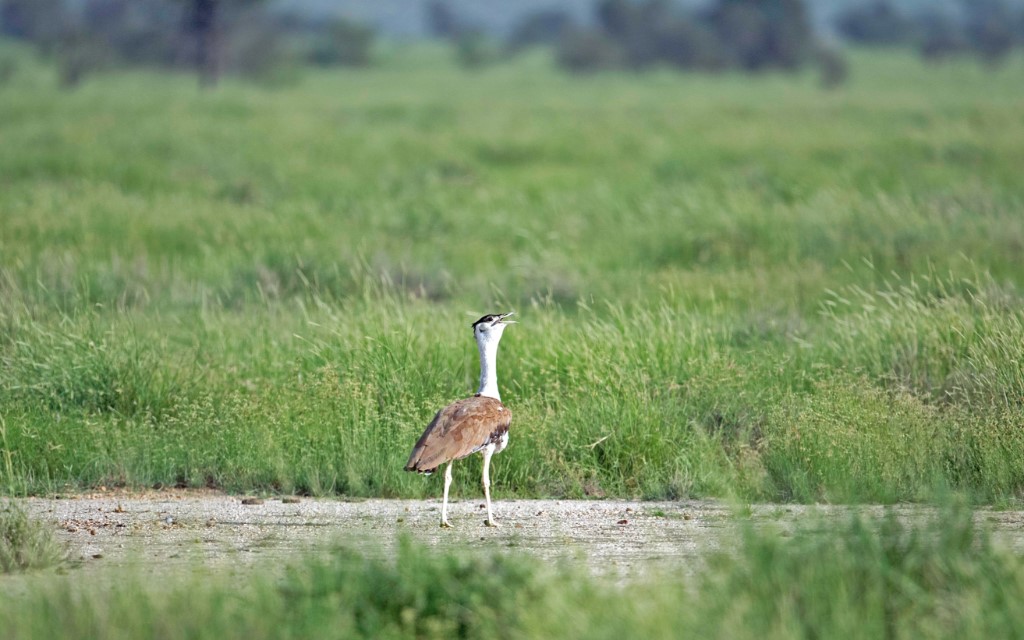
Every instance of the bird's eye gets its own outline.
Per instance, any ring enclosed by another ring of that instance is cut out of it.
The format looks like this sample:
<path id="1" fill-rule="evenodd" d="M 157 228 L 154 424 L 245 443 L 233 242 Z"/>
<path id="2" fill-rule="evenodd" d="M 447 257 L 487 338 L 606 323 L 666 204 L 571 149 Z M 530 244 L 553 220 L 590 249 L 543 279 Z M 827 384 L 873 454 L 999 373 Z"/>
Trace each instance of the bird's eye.
<path id="1" fill-rule="evenodd" d="M 479 327 L 486 329 L 489 325 L 495 322 L 499 317 L 489 314 L 482 317 L 473 324 L 474 328 Z"/>

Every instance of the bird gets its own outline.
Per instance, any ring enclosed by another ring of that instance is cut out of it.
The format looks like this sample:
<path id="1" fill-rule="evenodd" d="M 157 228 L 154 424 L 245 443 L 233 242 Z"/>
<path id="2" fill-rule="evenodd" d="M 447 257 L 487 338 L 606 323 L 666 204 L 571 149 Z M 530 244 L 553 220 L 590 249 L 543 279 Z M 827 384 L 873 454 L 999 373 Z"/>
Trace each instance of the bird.
<path id="1" fill-rule="evenodd" d="M 499 342 L 506 327 L 516 322 L 508 319 L 514 312 L 485 315 L 471 325 L 480 355 L 480 385 L 475 395 L 456 401 L 437 412 L 415 445 L 404 470 L 430 475 L 446 462 L 440 527 L 452 527 L 446 515 L 453 461 L 481 452 L 483 457 L 482 481 L 487 513 L 486 526 L 496 526 L 491 509 L 489 468 L 492 455 L 501 451 L 507 447 L 512 414 L 501 402 L 497 384 L 496 359 Z"/>

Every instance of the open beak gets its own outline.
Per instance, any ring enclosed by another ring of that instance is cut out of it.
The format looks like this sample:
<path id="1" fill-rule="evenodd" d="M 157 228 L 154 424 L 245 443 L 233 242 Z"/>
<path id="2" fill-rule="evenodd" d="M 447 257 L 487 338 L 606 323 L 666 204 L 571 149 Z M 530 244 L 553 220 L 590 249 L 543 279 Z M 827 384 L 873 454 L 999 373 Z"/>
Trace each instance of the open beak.
<path id="1" fill-rule="evenodd" d="M 507 320 L 507 318 L 515 313 L 514 311 L 502 314 L 498 317 L 498 322 L 505 324 L 512 324 L 517 322 L 514 320 Z"/>

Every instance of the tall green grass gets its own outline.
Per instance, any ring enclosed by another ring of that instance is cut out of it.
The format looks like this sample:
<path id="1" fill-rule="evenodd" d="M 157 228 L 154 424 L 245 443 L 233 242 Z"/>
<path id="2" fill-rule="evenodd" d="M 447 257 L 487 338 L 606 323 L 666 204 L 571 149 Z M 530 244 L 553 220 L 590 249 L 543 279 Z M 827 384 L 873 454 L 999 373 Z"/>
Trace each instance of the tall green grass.
<path id="1" fill-rule="evenodd" d="M 6 501 L 0 504 L 0 574 L 37 570 L 60 565 L 67 561 L 67 553 L 64 547 L 57 539 L 53 531 L 44 524 L 29 517 L 27 513 L 14 502 Z"/>
<path id="2" fill-rule="evenodd" d="M 665 498 L 713 495 L 760 499 L 900 501 L 925 499 L 938 487 L 958 487 L 988 501 L 1014 496 L 1024 480 L 1024 445 L 1019 408 L 1024 387 L 1012 355 L 1024 339 L 1022 312 L 990 308 L 1002 294 L 979 282 L 968 296 L 887 290 L 838 319 L 829 305 L 821 313 L 832 321 L 788 335 L 750 336 L 750 325 L 730 326 L 730 313 L 691 311 L 684 302 L 569 312 L 545 305 L 521 311 L 524 321 L 509 331 L 500 356 L 504 398 L 515 414 L 512 446 L 494 464 L 499 495 L 628 495 Z M 469 391 L 477 374 L 467 320 L 423 302 L 380 296 L 366 302 L 252 314 L 259 329 L 225 328 L 220 317 L 204 320 L 216 330 L 167 332 L 93 314 L 63 319 L 61 335 L 25 326 L 0 375 L 9 400 L 4 432 L 5 478 L 14 491 L 51 491 L 64 483 L 201 486 L 326 494 L 405 496 L 435 492 L 429 481 L 400 471 L 408 448 L 437 407 Z M 476 491 L 476 471 L 458 474 L 460 491 Z"/>
<path id="3" fill-rule="evenodd" d="M 0 614 L 7 638 L 63 637 L 148 638 L 286 638 L 299 637 L 398 638 L 698 637 L 711 638 L 1012 638 L 1024 630 L 1024 570 L 1020 558 L 996 545 L 973 521 L 970 509 L 950 505 L 908 522 L 891 513 L 877 520 L 858 514 L 834 520 L 812 517 L 784 535 L 772 529 L 746 527 L 730 552 L 718 552 L 683 574 L 663 573 L 633 579 L 623 586 L 600 581 L 568 565 L 554 565 L 497 551 L 486 555 L 422 547 L 404 539 L 393 558 L 365 557 L 343 548 L 292 566 L 283 574 L 259 569 L 241 585 L 228 575 L 167 574 L 159 585 L 133 577 L 129 568 L 106 590 L 89 589 L 74 576 L 32 585 L 23 593 L 0 600 Z"/>
<path id="4" fill-rule="evenodd" d="M 1024 442 L 1021 437 L 1024 247 L 1019 60 L 992 74 L 965 63 L 931 68 L 899 55 L 855 56 L 851 86 L 822 94 L 808 77 L 702 78 L 661 74 L 566 79 L 535 57 L 472 77 L 396 49 L 376 71 L 311 74 L 299 85 L 274 90 L 230 83 L 213 95 L 196 93 L 190 78 L 131 74 L 98 77 L 73 94 L 58 93 L 35 62 L 0 90 L 0 258 L 0 488 L 9 493 L 36 493 L 101 484 L 211 486 L 228 489 L 387 496 L 436 494 L 436 483 L 400 471 L 409 447 L 437 408 L 472 391 L 478 372 L 467 322 L 486 312 L 516 308 L 521 318 L 502 344 L 499 369 L 503 397 L 514 413 L 511 447 L 494 462 L 496 496 L 735 496 L 745 499 L 864 501 L 922 500 L 950 486 L 984 501 L 1016 500 L 1024 486 Z M 458 492 L 477 491 L 475 459 L 457 476 Z"/>

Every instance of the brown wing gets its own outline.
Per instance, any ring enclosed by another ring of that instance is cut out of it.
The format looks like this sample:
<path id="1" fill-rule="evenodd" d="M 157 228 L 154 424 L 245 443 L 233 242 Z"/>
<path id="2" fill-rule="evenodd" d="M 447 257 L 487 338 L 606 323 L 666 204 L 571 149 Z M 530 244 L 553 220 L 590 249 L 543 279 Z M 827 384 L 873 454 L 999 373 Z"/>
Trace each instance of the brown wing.
<path id="1" fill-rule="evenodd" d="M 497 443 L 508 430 L 511 420 L 511 413 L 500 401 L 486 396 L 474 396 L 451 404 L 437 413 L 416 444 L 405 467 L 405 471 L 416 471 L 422 473 L 431 473 L 445 462 L 465 457 L 481 449 L 491 442 Z"/>

